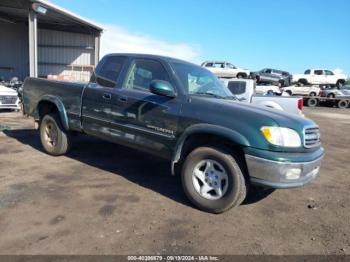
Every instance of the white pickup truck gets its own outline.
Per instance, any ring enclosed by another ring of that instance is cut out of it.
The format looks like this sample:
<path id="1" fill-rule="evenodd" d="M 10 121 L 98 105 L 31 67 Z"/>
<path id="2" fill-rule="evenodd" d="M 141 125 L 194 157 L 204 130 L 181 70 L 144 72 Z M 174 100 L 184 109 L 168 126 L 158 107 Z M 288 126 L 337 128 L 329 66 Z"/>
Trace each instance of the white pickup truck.
<path id="1" fill-rule="evenodd" d="M 281 96 L 271 95 L 256 95 L 256 84 L 254 80 L 248 79 L 220 79 L 229 89 L 234 96 L 240 101 L 244 103 L 249 103 L 253 105 L 272 108 L 273 109 L 284 111 L 288 113 L 295 114 L 301 116 L 305 116 L 302 112 L 303 104 L 303 99 L 300 97 L 294 97 L 287 95 L 289 94 L 282 93 Z"/>
<path id="2" fill-rule="evenodd" d="M 342 74 L 335 73 L 329 70 L 319 69 L 309 69 L 304 72 L 304 74 L 299 74 L 293 75 L 292 80 L 292 82 L 298 83 L 304 85 L 337 85 L 337 87 L 340 87 L 344 85 L 346 81 L 347 77 L 346 75 Z"/>

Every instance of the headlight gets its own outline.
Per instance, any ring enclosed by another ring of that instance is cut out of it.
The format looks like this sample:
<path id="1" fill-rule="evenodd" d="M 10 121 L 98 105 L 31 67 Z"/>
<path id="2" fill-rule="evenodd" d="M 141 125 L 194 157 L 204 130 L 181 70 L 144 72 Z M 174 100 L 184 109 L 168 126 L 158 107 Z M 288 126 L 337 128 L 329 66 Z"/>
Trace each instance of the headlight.
<path id="1" fill-rule="evenodd" d="M 300 147 L 301 145 L 301 139 L 298 133 L 294 130 L 289 128 L 279 127 L 262 127 L 261 130 L 266 140 L 270 143 L 277 146 L 288 147 Z"/>

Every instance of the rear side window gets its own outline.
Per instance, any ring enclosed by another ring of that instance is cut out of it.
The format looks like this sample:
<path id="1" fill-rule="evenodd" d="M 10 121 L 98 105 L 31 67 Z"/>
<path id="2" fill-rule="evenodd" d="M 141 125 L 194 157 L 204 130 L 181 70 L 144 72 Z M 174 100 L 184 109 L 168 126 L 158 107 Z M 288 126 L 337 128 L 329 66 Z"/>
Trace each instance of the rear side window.
<path id="1" fill-rule="evenodd" d="M 99 84 L 108 87 L 114 87 L 117 82 L 119 76 L 123 66 L 126 60 L 126 57 L 111 56 L 105 58 L 103 62 L 102 60 L 101 66 L 96 69 L 97 74 L 99 77 Z"/>
<path id="2" fill-rule="evenodd" d="M 213 67 L 213 63 L 208 63 L 204 66 L 207 67 Z"/>
<path id="3" fill-rule="evenodd" d="M 231 81 L 228 83 L 228 87 L 232 94 L 235 95 L 240 95 L 245 93 L 246 91 L 246 82 L 240 81 Z"/>
<path id="4" fill-rule="evenodd" d="M 215 63 L 213 66 L 216 68 L 225 68 L 225 67 L 224 63 Z"/>
<path id="5" fill-rule="evenodd" d="M 150 84 L 153 80 L 157 80 L 170 81 L 169 76 L 162 64 L 157 61 L 152 60 L 140 59 L 135 59 L 131 65 L 127 76 L 123 85 L 124 88 L 128 89 L 132 89 L 145 90 L 149 92 Z"/>
<path id="6" fill-rule="evenodd" d="M 323 75 L 323 70 L 315 70 L 314 73 L 316 75 Z"/>

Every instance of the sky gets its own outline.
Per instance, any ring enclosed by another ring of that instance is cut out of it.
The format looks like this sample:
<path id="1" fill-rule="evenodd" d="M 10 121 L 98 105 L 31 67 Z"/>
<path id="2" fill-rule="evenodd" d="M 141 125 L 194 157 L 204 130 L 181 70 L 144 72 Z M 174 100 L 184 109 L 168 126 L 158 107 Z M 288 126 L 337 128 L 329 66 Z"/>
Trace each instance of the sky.
<path id="1" fill-rule="evenodd" d="M 105 29 L 101 41 L 101 53 L 130 52 L 148 53 L 172 56 L 197 63 L 207 60 L 224 60 L 253 71 L 267 67 L 285 70 L 295 73 L 301 73 L 310 68 L 322 68 L 341 71 L 350 76 L 350 0 L 206 0 L 51 0 L 54 3 L 99 24 Z"/>

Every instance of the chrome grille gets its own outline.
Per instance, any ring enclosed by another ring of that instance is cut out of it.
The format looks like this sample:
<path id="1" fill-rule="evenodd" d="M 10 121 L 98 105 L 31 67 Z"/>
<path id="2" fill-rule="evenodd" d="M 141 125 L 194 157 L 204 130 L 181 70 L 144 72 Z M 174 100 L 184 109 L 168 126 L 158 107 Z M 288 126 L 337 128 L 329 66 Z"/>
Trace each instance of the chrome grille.
<path id="1" fill-rule="evenodd" d="M 304 145 L 306 148 L 310 148 L 314 147 L 319 146 L 321 142 L 320 135 L 320 131 L 318 127 L 310 127 L 304 129 Z"/>
<path id="2" fill-rule="evenodd" d="M 8 105 L 12 104 L 16 104 L 17 100 L 17 96 L 0 96 L 0 100 L 1 104 L 7 104 L 5 105 L 9 104 Z"/>

